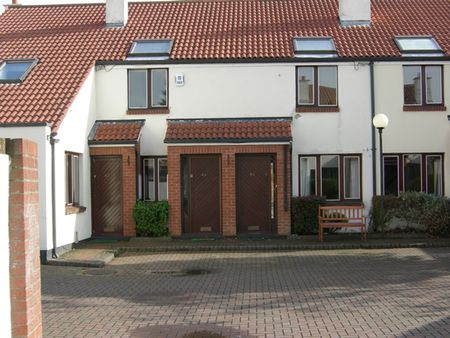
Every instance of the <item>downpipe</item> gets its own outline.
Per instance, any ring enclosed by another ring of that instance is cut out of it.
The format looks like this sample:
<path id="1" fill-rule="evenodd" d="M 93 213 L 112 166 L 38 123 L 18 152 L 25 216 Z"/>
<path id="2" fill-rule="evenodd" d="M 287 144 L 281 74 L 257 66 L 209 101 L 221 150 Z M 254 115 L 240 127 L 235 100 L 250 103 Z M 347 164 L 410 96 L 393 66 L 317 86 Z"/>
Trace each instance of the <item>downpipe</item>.
<path id="1" fill-rule="evenodd" d="M 56 139 L 57 133 L 53 131 L 50 135 L 51 155 L 51 179 L 52 189 L 51 187 L 52 193 L 52 235 L 53 245 L 52 254 L 52 258 L 59 258 L 56 250 L 57 246 L 57 242 L 56 237 L 57 234 L 56 229 L 56 207 L 55 184 L 55 144 L 59 142 L 59 139 Z"/>

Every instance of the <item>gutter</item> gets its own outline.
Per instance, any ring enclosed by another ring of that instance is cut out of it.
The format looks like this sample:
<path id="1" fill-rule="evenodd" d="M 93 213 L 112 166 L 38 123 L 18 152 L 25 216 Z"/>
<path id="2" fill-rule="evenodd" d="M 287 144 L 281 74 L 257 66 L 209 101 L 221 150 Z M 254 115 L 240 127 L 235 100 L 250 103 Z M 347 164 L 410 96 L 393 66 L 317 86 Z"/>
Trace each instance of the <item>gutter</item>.
<path id="1" fill-rule="evenodd" d="M 52 194 L 52 236 L 53 243 L 52 254 L 52 258 L 58 258 L 56 249 L 57 245 L 56 234 L 57 236 L 56 229 L 56 207 L 55 184 L 55 144 L 60 140 L 56 139 L 57 133 L 53 131 L 50 135 L 51 155 L 51 172 L 52 178 L 51 176 Z"/>
<path id="2" fill-rule="evenodd" d="M 372 182 L 373 196 L 376 196 L 376 160 L 376 137 L 375 128 L 372 124 L 371 132 L 372 144 L 372 166 L 373 178 Z M 370 86 L 371 116 L 371 120 L 374 118 L 375 114 L 375 99 L 374 76 L 374 63 L 372 60 L 370 63 Z"/>

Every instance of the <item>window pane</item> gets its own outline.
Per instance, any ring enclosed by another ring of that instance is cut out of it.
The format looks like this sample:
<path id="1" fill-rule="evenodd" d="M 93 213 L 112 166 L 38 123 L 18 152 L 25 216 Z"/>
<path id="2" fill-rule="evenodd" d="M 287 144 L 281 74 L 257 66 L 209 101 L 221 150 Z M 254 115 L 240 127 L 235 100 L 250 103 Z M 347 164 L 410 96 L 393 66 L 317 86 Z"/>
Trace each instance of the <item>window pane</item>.
<path id="1" fill-rule="evenodd" d="M 359 157 L 344 157 L 345 183 L 345 198 L 354 199 L 360 199 L 360 164 Z"/>
<path id="2" fill-rule="evenodd" d="M 321 156 L 321 178 L 322 196 L 325 196 L 329 200 L 334 200 L 339 199 L 339 157 L 336 155 L 328 155 L 324 156 Z"/>
<path id="3" fill-rule="evenodd" d="M 66 154 L 66 204 L 71 204 L 72 202 L 72 165 L 71 156 L 70 154 Z"/>
<path id="4" fill-rule="evenodd" d="M 151 70 L 151 78 L 152 98 L 152 102 L 151 107 L 162 107 L 167 106 L 167 78 L 166 73 L 168 72 L 164 69 L 160 69 L 156 70 Z"/>
<path id="5" fill-rule="evenodd" d="M 404 104 L 411 104 L 418 105 L 422 104 L 421 73 L 421 66 L 403 66 L 404 90 Z"/>
<path id="6" fill-rule="evenodd" d="M 421 192 L 421 154 L 410 154 L 408 155 L 404 155 L 404 173 L 405 191 L 416 191 Z"/>
<path id="7" fill-rule="evenodd" d="M 399 180 L 398 173 L 399 173 L 398 168 L 398 157 L 394 156 L 384 156 L 384 183 L 385 195 L 391 195 L 398 196 L 399 192 L 399 183 L 398 185 Z"/>
<path id="8" fill-rule="evenodd" d="M 440 49 L 439 45 L 435 41 L 432 37 L 405 38 L 396 37 L 396 40 L 402 52 L 403 51 L 439 51 Z"/>
<path id="9" fill-rule="evenodd" d="M 425 66 L 426 76 L 426 100 L 428 104 L 442 104 L 442 93 L 441 66 Z"/>
<path id="10" fill-rule="evenodd" d="M 333 42 L 331 38 L 298 38 L 294 40 L 294 45 L 295 51 L 299 52 L 318 51 L 326 51 L 335 52 L 336 50 Z"/>
<path id="11" fill-rule="evenodd" d="M 78 155 L 74 155 L 72 156 L 73 160 L 73 204 L 79 204 L 79 191 L 80 187 L 79 180 L 79 157 Z"/>
<path id="12" fill-rule="evenodd" d="M 158 191 L 158 199 L 161 200 L 167 200 L 168 193 L 167 192 L 167 177 L 168 173 L 167 164 L 167 159 L 158 159 L 159 180 Z"/>
<path id="13" fill-rule="evenodd" d="M 314 104 L 314 67 L 299 67 L 297 76 L 298 86 L 298 105 L 310 104 Z"/>
<path id="14" fill-rule="evenodd" d="M 441 156 L 427 156 L 427 192 L 431 194 L 441 195 L 443 194 L 442 187 L 442 161 Z"/>
<path id="15" fill-rule="evenodd" d="M 316 188 L 316 174 L 317 166 L 315 157 L 302 157 L 300 160 L 300 165 L 301 183 L 300 181 L 301 190 L 300 195 L 302 196 L 317 195 Z"/>
<path id="16" fill-rule="evenodd" d="M 144 41 L 138 41 L 134 42 L 132 49 L 130 53 L 131 54 L 165 54 L 169 53 L 171 45 L 171 41 L 169 40 L 146 40 Z"/>
<path id="17" fill-rule="evenodd" d="M 337 106 L 337 67 L 318 67 L 319 95 L 319 105 L 333 106 Z"/>
<path id="18" fill-rule="evenodd" d="M 147 108 L 147 70 L 130 70 L 128 74 L 129 74 L 129 108 Z"/>
<path id="19" fill-rule="evenodd" d="M 33 63 L 34 62 L 28 61 L 26 62 L 5 62 L 1 68 L 0 66 L 0 80 L 20 80 L 21 78 Z"/>
<path id="20" fill-rule="evenodd" d="M 155 200 L 155 180 L 154 159 L 144 159 L 144 171 L 143 175 L 144 189 L 144 200 Z"/>

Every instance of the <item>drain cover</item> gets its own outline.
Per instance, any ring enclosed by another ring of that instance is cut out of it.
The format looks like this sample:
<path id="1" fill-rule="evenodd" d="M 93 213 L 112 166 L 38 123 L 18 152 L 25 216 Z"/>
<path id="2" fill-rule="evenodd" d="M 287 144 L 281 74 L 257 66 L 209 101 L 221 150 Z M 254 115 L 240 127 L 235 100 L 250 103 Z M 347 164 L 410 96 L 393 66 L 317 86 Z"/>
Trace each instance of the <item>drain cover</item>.
<path id="1" fill-rule="evenodd" d="M 83 276 L 84 275 L 95 276 L 101 276 L 106 275 L 104 276 L 113 275 L 117 273 L 117 272 L 113 270 L 101 269 L 86 269 L 82 271 Z"/>

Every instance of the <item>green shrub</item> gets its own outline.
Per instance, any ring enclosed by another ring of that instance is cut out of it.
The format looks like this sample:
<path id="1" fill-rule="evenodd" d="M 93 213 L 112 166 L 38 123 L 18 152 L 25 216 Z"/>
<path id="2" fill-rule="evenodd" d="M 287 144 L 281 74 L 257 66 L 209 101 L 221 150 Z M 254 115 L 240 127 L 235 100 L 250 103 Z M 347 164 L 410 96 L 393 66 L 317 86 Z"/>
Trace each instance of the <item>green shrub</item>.
<path id="1" fill-rule="evenodd" d="M 450 235 L 450 210 L 448 200 L 444 197 L 418 192 L 404 192 L 399 197 L 391 196 L 385 196 L 383 206 L 383 219 L 381 219 L 381 196 L 375 196 L 372 201 L 372 207 L 370 213 L 371 226 L 378 231 L 385 231 L 387 223 L 394 217 L 399 218 L 402 222 L 406 224 L 406 228 L 410 228 L 411 224 L 418 224 L 423 225 L 428 233 L 435 236 L 446 236 Z"/>
<path id="2" fill-rule="evenodd" d="M 157 237 L 164 236 L 168 234 L 167 224 L 168 218 L 168 212 L 169 206 L 167 202 L 163 201 L 138 201 L 135 206 L 133 210 L 133 218 L 136 224 L 136 231 L 138 236 L 153 237 Z"/>
<path id="3" fill-rule="evenodd" d="M 293 234 L 302 235 L 307 234 L 318 233 L 318 209 L 320 205 L 325 201 L 323 197 L 317 196 L 308 196 L 306 197 L 294 197 L 292 200 L 292 225 L 291 229 Z"/>

